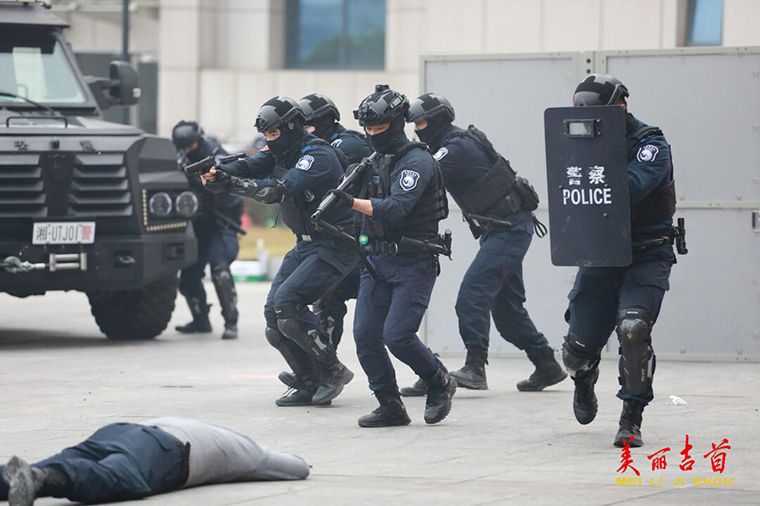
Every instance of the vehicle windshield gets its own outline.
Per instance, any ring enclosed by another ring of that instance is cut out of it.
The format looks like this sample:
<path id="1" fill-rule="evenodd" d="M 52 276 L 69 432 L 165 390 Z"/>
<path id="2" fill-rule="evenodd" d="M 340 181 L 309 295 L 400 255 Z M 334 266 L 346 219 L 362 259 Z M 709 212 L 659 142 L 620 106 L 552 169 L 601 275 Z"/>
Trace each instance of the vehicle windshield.
<path id="1" fill-rule="evenodd" d="M 24 97 L 37 102 L 52 105 L 80 105 L 86 103 L 86 96 L 79 83 L 75 73 L 65 55 L 59 41 L 49 33 L 38 33 L 34 30 L 24 33 L 17 30 L 8 30 L 0 39 L 0 90 Z M 0 96 L 0 105 L 7 106 L 11 103 L 15 106 L 31 106 L 26 102 L 17 98 Z"/>

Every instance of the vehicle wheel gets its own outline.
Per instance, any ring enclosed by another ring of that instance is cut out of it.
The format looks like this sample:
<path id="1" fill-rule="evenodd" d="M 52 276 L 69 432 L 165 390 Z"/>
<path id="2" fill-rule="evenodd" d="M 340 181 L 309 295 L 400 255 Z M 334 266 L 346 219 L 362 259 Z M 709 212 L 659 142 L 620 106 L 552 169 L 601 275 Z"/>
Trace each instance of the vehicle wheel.
<path id="1" fill-rule="evenodd" d="M 87 294 L 91 307 L 91 311 L 100 329 L 109 339 L 120 340 L 144 340 L 153 339 L 165 329 L 174 310 L 178 284 L 177 275 L 163 278 L 139 290 L 122 290 L 91 292 Z"/>

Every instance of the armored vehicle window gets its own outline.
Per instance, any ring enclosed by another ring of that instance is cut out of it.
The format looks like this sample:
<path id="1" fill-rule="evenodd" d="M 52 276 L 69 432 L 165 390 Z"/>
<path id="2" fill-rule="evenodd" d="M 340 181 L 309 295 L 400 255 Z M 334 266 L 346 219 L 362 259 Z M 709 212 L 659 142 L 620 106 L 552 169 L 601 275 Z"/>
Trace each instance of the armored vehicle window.
<path id="1" fill-rule="evenodd" d="M 22 96 L 37 102 L 49 104 L 82 104 L 87 100 L 79 84 L 75 73 L 65 55 L 59 41 L 49 35 L 40 37 L 24 36 L 15 30 L 10 30 L 0 43 L 0 90 Z M 0 97 L 0 103 L 12 102 L 21 106 L 26 103 L 19 99 Z"/>

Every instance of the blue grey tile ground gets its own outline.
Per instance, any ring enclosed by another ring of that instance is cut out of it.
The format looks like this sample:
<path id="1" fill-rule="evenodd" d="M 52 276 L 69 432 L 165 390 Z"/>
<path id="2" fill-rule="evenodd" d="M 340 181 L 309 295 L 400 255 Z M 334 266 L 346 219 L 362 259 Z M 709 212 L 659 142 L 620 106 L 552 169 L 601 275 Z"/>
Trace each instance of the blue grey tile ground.
<path id="1" fill-rule="evenodd" d="M 198 505 L 266 505 L 453 504 L 462 505 L 506 504 L 659 505 L 760 504 L 760 443 L 757 436 L 760 425 L 760 364 L 738 363 L 659 362 L 655 384 L 656 400 L 645 412 L 643 431 L 646 447 L 633 450 L 634 466 L 641 472 L 641 485 L 617 485 L 622 452 L 612 446 L 621 404 L 614 396 L 617 384 L 616 363 L 604 360 L 599 386 L 600 410 L 596 421 L 585 427 L 576 423 L 571 410 L 572 385 L 568 380 L 544 393 L 519 393 L 513 385 L 532 371 L 525 359 L 493 359 L 488 369 L 490 391 L 458 391 L 451 416 L 437 426 L 426 426 L 422 419 L 424 399 L 406 400 L 413 422 L 408 428 L 360 429 L 355 420 L 375 407 L 349 338 L 339 352 L 358 376 L 330 408 L 277 408 L 272 401 L 285 390 L 275 377 L 285 364 L 264 340 L 261 313 L 266 284 L 245 284 L 241 286 L 241 340 L 223 343 L 217 335 L 181 336 L 171 330 L 152 343 L 112 343 L 99 335 L 82 294 L 53 293 L 43 298 L 16 299 L 0 294 L 0 461 L 16 454 L 33 461 L 79 441 L 104 424 L 119 421 L 139 421 L 162 415 L 194 417 L 238 428 L 273 449 L 301 454 L 313 467 L 310 479 L 300 482 L 230 484 L 181 491 L 127 504 Z M 730 441 L 724 474 L 714 474 L 704 454 L 724 437 Z M 683 473 L 677 468 L 686 433 L 690 436 L 695 470 Z M 647 456 L 669 446 L 668 470 L 653 472 Z M 693 485 L 693 478 L 732 478 L 731 485 Z M 408 368 L 397 367 L 402 386 L 415 380 Z M 170 328 L 189 317 L 181 302 Z M 45 499 L 37 502 L 42 506 L 68 504 L 63 500 Z M 687 400 L 685 407 L 671 404 L 670 394 Z M 444 358 L 449 367 L 460 367 L 462 358 Z M 221 331 L 221 317 L 213 310 L 213 324 Z M 671 484 L 680 476 L 685 477 L 684 486 Z"/>

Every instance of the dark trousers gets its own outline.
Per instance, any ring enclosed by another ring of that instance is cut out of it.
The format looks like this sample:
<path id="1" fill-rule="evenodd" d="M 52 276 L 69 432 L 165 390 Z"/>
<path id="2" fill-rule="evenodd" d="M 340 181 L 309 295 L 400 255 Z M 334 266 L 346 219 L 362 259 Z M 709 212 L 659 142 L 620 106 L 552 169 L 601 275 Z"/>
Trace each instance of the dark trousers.
<path id="1" fill-rule="evenodd" d="M 618 312 L 623 309 L 640 308 L 646 309 L 653 323 L 657 321 L 665 293 L 669 288 L 669 277 L 675 258 L 671 246 L 667 245 L 643 253 L 635 254 L 632 265 L 626 267 L 580 268 L 576 277 L 575 284 L 568 297 L 570 301 L 565 317 L 569 324 L 570 331 L 577 335 L 591 349 L 601 350 L 606 344 L 616 326 Z M 617 395 L 621 399 L 632 399 L 647 405 L 653 398 L 653 389 L 641 396 L 634 396 L 626 392 L 623 385 Z"/>
<path id="2" fill-rule="evenodd" d="M 357 267 L 350 273 L 332 290 L 317 301 L 315 305 L 315 310 L 319 316 L 321 330 L 327 331 L 331 342 L 336 346 L 340 343 L 343 334 L 344 324 L 344 319 L 347 312 L 346 302 L 350 299 L 357 297 L 361 278 L 361 270 Z"/>
<path id="3" fill-rule="evenodd" d="M 113 501 L 123 501 L 166 492 L 182 486 L 184 445 L 178 440 L 157 428 L 125 423 L 104 426 L 83 442 L 49 458 L 31 465 L 38 468 L 55 467 L 69 477 L 68 484 L 56 496 L 83 503 L 101 503 Z M 7 485 L 0 489 L 0 500 L 7 499 Z M 4 467 L 0 466 L 0 476 Z"/>
<path id="4" fill-rule="evenodd" d="M 538 332 L 527 311 L 523 305 L 526 300 L 522 269 L 522 262 L 532 240 L 532 234 L 521 228 L 519 229 L 493 230 L 487 231 L 480 237 L 480 249 L 466 272 L 460 287 L 455 308 L 458 317 L 460 334 L 466 346 L 488 350 L 489 344 L 490 321 L 492 316 L 498 331 L 503 338 L 532 357 L 549 345 L 543 333 Z"/>
<path id="5" fill-rule="evenodd" d="M 377 279 L 372 279 L 367 272 L 363 272 L 357 302 L 354 323 L 354 336 L 359 360 L 369 380 L 370 387 L 373 391 L 396 384 L 396 375 L 388 354 L 387 349 L 398 359 L 411 367 L 419 377 L 428 378 L 434 375 L 439 367 L 437 359 L 416 335 L 429 302 L 438 271 L 438 262 L 436 258 L 417 259 L 414 254 L 396 255 L 373 255 L 369 261 L 377 272 Z"/>
<path id="6" fill-rule="evenodd" d="M 207 297 L 202 282 L 206 265 L 210 264 L 212 269 L 216 266 L 221 266 L 228 270 L 230 265 L 237 257 L 239 250 L 239 243 L 235 231 L 202 221 L 196 224 L 197 220 L 193 223 L 198 241 L 198 258 L 196 263 L 182 270 L 180 276 L 179 292 L 188 299 L 196 298 L 201 302 L 201 306 L 205 307 L 207 303 Z"/>
<path id="7" fill-rule="evenodd" d="M 298 241 L 295 247 L 286 254 L 280 267 L 272 282 L 264 310 L 268 326 L 277 329 L 277 317 L 274 309 L 286 306 L 295 306 L 298 311 L 298 318 L 301 328 L 308 331 L 319 328 L 318 318 L 308 307 L 336 287 L 340 281 L 354 269 L 359 261 L 358 252 L 331 239 L 320 239 L 312 241 Z M 289 339 L 285 339 L 285 343 L 294 355 L 308 361 L 308 355 L 299 346 Z M 322 339 L 327 342 L 327 335 L 321 335 Z"/>

